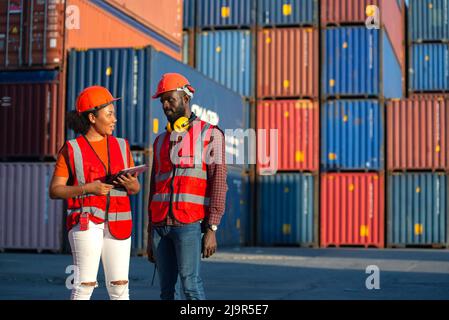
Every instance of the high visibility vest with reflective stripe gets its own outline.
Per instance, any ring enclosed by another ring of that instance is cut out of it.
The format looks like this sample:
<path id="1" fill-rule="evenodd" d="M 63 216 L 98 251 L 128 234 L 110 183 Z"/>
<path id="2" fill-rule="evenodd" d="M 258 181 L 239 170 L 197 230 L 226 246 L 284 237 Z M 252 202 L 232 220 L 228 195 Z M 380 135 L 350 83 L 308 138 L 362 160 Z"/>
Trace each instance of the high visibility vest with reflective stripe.
<path id="1" fill-rule="evenodd" d="M 129 198 L 126 191 L 122 191 L 117 189 L 112 189 L 109 194 L 109 205 L 107 209 L 108 196 L 99 196 L 92 194 L 88 194 L 79 197 L 68 199 L 67 222 L 67 226 L 68 230 L 78 223 L 81 212 L 85 212 L 89 214 L 89 219 L 95 223 L 103 223 L 107 219 L 110 232 L 116 239 L 128 239 L 131 235 L 132 229 L 131 208 Z M 84 137 L 82 136 L 67 142 L 68 151 L 71 171 L 74 178 L 73 185 L 83 185 L 98 180 L 105 181 L 107 173 L 103 164 L 92 148 Z M 123 139 L 108 136 L 108 148 L 110 172 L 113 174 L 117 173 L 121 170 L 129 167 L 129 149 L 127 141 Z"/>
<path id="2" fill-rule="evenodd" d="M 153 164 L 155 172 L 155 190 L 149 206 L 152 221 L 155 223 L 163 221 L 166 217 L 172 203 L 172 212 L 175 219 L 183 223 L 191 223 L 200 220 L 204 218 L 209 207 L 209 190 L 207 184 L 207 173 L 205 161 L 206 149 L 213 126 L 203 121 L 195 120 L 187 132 L 183 134 L 179 134 L 183 139 L 170 149 L 170 133 L 165 132 L 158 136 L 154 142 L 153 149 L 155 152 L 155 163 Z M 170 156 L 170 152 L 174 153 L 178 152 L 181 160 L 179 164 L 173 165 Z"/>

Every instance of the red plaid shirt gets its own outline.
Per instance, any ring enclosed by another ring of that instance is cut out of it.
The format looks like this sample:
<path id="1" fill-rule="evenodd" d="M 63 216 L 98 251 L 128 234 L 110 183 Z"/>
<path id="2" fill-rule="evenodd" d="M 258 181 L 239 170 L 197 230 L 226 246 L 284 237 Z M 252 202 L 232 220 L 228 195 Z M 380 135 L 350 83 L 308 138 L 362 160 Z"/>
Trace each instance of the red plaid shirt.
<path id="1" fill-rule="evenodd" d="M 225 162 L 225 142 L 223 132 L 215 127 L 211 134 L 210 144 L 212 144 L 210 158 L 214 160 L 208 162 L 211 163 L 206 165 L 208 186 L 210 189 L 210 200 L 209 211 L 203 222 L 203 223 L 219 225 L 225 210 L 226 194 L 228 188 L 226 182 L 227 170 Z M 151 217 L 151 213 L 149 210 L 148 229 L 149 234 L 153 226 L 182 226 L 183 224 L 172 217 L 172 214 L 169 213 L 166 217 L 165 221 L 153 224 Z M 155 188 L 155 173 L 152 169 L 151 177 L 149 201 L 151 202 Z M 155 155 L 153 152 L 153 165 L 155 162 Z M 221 150 L 221 152 L 215 152 L 213 151 Z M 219 138 L 213 138 L 218 136 L 219 134 Z"/>

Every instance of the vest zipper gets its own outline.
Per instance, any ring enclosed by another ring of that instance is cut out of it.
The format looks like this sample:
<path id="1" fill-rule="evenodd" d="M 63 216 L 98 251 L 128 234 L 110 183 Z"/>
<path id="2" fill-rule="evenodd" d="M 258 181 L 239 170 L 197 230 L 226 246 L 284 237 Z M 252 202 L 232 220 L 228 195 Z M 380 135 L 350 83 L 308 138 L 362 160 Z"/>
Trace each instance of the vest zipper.
<path id="1" fill-rule="evenodd" d="M 105 165 L 101 159 L 95 151 L 90 143 L 87 138 L 83 135 L 84 138 L 102 165 L 103 165 L 106 175 L 109 175 L 111 167 L 109 149 L 109 141 L 108 137 L 106 137 L 107 141 L 106 140 L 107 145 L 108 163 L 108 170 L 107 170 Z M 110 194 L 108 193 L 106 197 L 107 197 L 106 207 L 105 214 L 105 223 L 108 222 L 108 215 L 110 203 Z"/>
<path id="2" fill-rule="evenodd" d="M 176 174 L 176 168 L 177 167 L 173 166 L 173 171 L 172 178 L 170 183 L 170 187 L 171 191 L 170 196 L 169 215 L 170 217 L 174 219 L 175 219 L 173 212 L 173 202 L 174 186 L 173 186 L 175 174 Z"/>

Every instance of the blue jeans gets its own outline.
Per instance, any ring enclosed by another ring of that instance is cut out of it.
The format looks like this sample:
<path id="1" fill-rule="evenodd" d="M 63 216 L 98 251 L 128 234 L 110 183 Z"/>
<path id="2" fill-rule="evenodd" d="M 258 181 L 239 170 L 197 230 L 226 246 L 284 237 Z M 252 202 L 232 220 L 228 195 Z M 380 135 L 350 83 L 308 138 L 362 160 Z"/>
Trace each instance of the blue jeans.
<path id="1" fill-rule="evenodd" d="M 177 278 L 179 274 L 184 294 L 187 300 L 205 300 L 205 295 L 202 280 L 200 276 L 200 268 L 202 244 L 201 224 L 198 222 L 178 227 L 174 226 L 163 226 L 161 227 L 153 226 L 153 251 L 155 255 L 161 291 L 161 300 L 175 300 Z"/>

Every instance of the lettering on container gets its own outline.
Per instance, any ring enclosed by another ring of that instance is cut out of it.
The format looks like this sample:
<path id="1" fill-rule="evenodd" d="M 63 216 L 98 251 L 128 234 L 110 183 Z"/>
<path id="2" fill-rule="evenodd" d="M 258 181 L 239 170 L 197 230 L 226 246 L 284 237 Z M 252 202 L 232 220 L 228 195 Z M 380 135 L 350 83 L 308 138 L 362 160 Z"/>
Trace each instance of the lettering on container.
<path id="1" fill-rule="evenodd" d="M 139 65 L 139 61 L 137 56 L 135 54 L 133 61 L 133 105 L 136 106 L 137 106 L 137 98 L 138 94 L 137 93 L 138 87 L 138 83 Z"/>
<path id="2" fill-rule="evenodd" d="M 372 182 L 370 182 L 369 185 L 369 219 L 373 219 L 374 211 L 374 186 Z"/>
<path id="3" fill-rule="evenodd" d="M 374 42 L 373 38 L 373 34 L 370 34 L 369 37 L 369 69 L 373 69 L 373 64 L 374 56 L 373 58 L 374 52 L 374 46 L 373 42 Z"/>
<path id="4" fill-rule="evenodd" d="M 366 8 L 366 12 L 367 18 L 365 22 L 366 28 L 370 30 L 373 29 L 380 29 L 380 11 L 378 7 L 374 5 L 368 5 Z"/>

